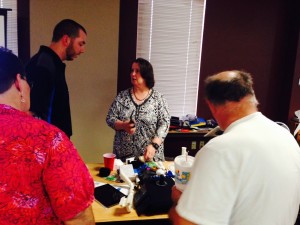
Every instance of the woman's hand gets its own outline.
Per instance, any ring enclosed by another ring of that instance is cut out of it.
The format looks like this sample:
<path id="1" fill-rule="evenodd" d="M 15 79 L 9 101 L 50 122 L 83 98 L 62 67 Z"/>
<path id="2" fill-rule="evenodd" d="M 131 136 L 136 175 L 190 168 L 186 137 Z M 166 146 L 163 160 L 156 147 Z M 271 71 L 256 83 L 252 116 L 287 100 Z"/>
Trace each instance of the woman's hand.
<path id="1" fill-rule="evenodd" d="M 153 144 L 151 144 L 147 146 L 144 153 L 144 160 L 147 161 L 152 161 L 154 156 L 156 152 L 156 149 L 151 145 Z"/>
<path id="2" fill-rule="evenodd" d="M 134 121 L 130 120 L 123 121 L 119 120 L 118 119 L 115 123 L 115 130 L 123 130 L 130 134 L 131 135 L 135 133 L 136 129 Z"/>
<path id="3" fill-rule="evenodd" d="M 132 135 L 133 134 L 135 133 L 136 129 L 135 124 L 134 122 L 130 120 L 125 120 L 127 121 L 123 121 L 123 130 L 124 130 L 128 133 Z"/>

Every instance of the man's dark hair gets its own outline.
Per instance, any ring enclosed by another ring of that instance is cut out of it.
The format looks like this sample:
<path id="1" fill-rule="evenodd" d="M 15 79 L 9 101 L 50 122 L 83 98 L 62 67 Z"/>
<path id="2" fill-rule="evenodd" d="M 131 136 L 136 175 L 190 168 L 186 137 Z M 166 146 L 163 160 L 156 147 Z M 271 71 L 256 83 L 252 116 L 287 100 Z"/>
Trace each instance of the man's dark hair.
<path id="1" fill-rule="evenodd" d="M 53 32 L 52 42 L 57 42 L 65 35 L 67 35 L 72 38 L 75 38 L 79 36 L 79 31 L 82 30 L 86 35 L 87 33 L 84 27 L 78 23 L 73 20 L 69 19 L 64 19 L 57 24 L 54 29 Z"/>
<path id="2" fill-rule="evenodd" d="M 231 101 L 238 102 L 243 98 L 248 95 L 254 95 L 253 82 L 251 74 L 243 71 L 236 71 L 230 71 L 236 74 L 230 79 L 223 79 L 225 80 L 215 78 L 215 75 L 208 77 L 205 81 L 205 93 L 206 99 L 210 101 L 213 105 L 221 105 L 226 103 L 226 101 Z"/>
<path id="3" fill-rule="evenodd" d="M 16 79 L 16 74 L 20 74 L 23 79 L 25 77 L 24 66 L 17 56 L 12 53 L 12 51 L 3 47 L 0 47 L 0 94 L 1 94 L 8 90 Z"/>
<path id="4" fill-rule="evenodd" d="M 141 76 L 145 79 L 147 87 L 151 89 L 153 87 L 154 87 L 155 82 L 153 68 L 150 62 L 142 58 L 137 58 L 131 63 L 138 63 L 140 68 L 140 72 Z"/>

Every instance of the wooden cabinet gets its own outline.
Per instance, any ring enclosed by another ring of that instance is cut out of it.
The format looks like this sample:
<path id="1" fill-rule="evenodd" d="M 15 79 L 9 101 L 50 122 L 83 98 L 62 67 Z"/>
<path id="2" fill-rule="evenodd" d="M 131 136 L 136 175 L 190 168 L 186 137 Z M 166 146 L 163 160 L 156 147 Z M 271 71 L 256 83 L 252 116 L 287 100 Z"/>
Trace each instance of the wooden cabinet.
<path id="1" fill-rule="evenodd" d="M 165 153 L 166 160 L 173 159 L 177 156 L 181 154 L 181 149 L 182 147 L 186 147 L 189 155 L 194 156 L 209 140 L 213 138 L 214 137 L 204 137 L 204 136 L 207 132 L 207 130 L 202 130 L 204 131 L 200 131 L 194 132 L 192 131 L 188 132 L 184 132 L 170 131 L 167 136 L 164 142 L 164 155 Z"/>

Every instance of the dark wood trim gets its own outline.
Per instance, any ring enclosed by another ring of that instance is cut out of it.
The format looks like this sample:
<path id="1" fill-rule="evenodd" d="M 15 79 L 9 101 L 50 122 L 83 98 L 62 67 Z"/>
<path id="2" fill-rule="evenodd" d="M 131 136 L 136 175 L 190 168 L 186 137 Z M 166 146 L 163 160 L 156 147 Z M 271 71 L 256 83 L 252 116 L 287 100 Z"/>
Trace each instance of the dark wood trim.
<path id="1" fill-rule="evenodd" d="M 290 120 L 295 116 L 294 113 L 296 110 L 300 110 L 300 60 L 300 1 L 295 1 L 297 2 L 293 10 L 295 10 L 294 23 L 296 23 L 295 28 L 296 28 L 295 33 L 295 38 L 298 38 L 297 45 L 298 46 L 294 49 L 297 51 L 296 56 L 295 64 L 293 73 L 294 75 L 292 84 L 292 88 L 291 95 L 289 103 L 290 103 L 289 108 L 289 117 L 288 117 Z"/>
<path id="2" fill-rule="evenodd" d="M 29 8 L 30 8 L 29 4 L 29 0 L 17 0 L 17 7 L 18 9 L 17 14 L 18 34 L 18 55 L 21 60 L 25 63 L 30 60 L 30 12 Z"/>
<path id="3" fill-rule="evenodd" d="M 118 92 L 127 88 L 131 87 L 130 76 L 130 70 L 131 62 L 135 59 L 136 55 L 137 30 L 138 1 L 138 0 L 120 0 L 119 38 L 119 44 L 118 67 L 118 73 L 117 90 Z"/>

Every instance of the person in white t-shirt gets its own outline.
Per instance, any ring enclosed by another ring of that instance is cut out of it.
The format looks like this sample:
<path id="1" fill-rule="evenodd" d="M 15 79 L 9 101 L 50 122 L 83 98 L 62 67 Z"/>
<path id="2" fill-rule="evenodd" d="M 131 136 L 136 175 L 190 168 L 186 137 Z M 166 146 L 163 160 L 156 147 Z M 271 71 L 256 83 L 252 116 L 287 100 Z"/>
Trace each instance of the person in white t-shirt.
<path id="1" fill-rule="evenodd" d="M 241 71 L 226 71 L 206 78 L 205 92 L 207 103 L 215 119 L 224 133 L 208 142 L 196 155 L 189 182 L 182 194 L 174 186 L 172 194 L 174 205 L 168 214 L 175 225 L 185 224 L 216 225 L 294 225 L 298 214 L 300 199 L 300 149 L 294 137 L 286 129 L 267 118 L 257 108 L 258 102 L 255 96 L 251 74 Z"/>

